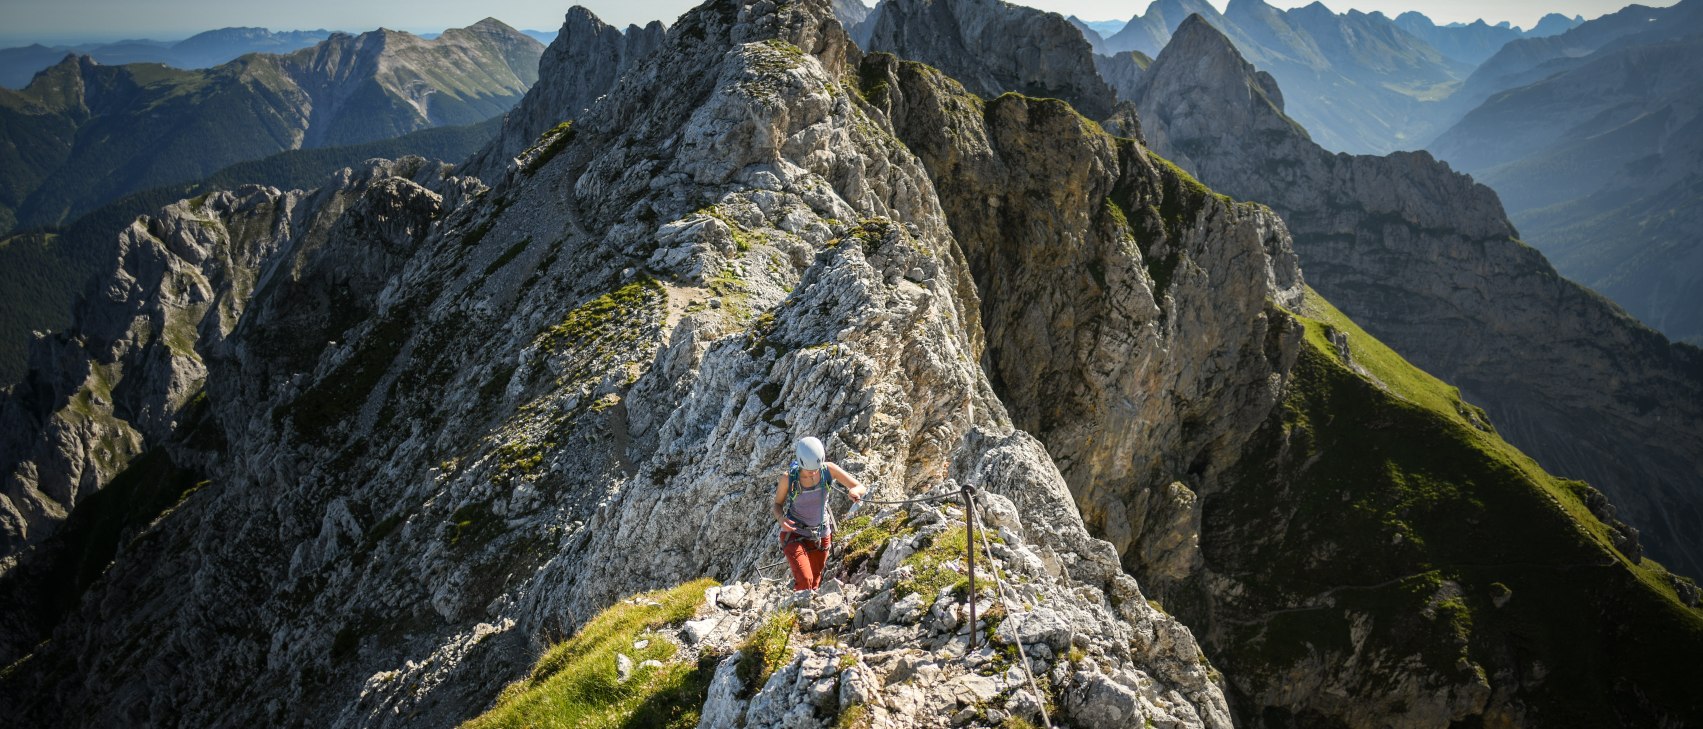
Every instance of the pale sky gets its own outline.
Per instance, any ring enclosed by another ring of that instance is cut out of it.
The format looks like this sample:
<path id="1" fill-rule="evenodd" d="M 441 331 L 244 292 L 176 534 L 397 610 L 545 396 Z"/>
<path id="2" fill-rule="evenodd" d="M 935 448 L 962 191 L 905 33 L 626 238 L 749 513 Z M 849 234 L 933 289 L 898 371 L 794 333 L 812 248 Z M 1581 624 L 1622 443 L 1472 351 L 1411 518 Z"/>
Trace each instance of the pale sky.
<path id="1" fill-rule="evenodd" d="M 0 0 L 0 46 L 141 38 L 175 40 L 203 30 L 232 26 L 259 26 L 277 30 L 328 28 L 334 30 L 365 31 L 379 26 L 425 33 L 464 26 L 490 15 L 521 29 L 556 30 L 573 1 L 485 0 L 479 2 L 432 0 L 264 0 L 223 0 Z M 1492 23 L 1507 20 L 1527 28 L 1546 11 L 1593 18 L 1627 5 L 1626 0 L 1326 0 L 1326 5 L 1340 13 L 1352 7 L 1368 12 L 1378 9 L 1391 16 L 1416 8 L 1441 23 L 1483 18 Z M 618 26 L 658 19 L 669 22 L 697 3 L 692 0 L 578 0 L 608 22 Z M 1024 4 L 1091 20 L 1126 19 L 1144 11 L 1148 0 L 1019 0 Z M 1266 0 L 1281 8 L 1306 4 L 1312 0 Z M 1666 6 L 1677 0 L 1645 0 L 1644 4 Z M 1228 1 L 1210 0 L 1221 10 Z"/>

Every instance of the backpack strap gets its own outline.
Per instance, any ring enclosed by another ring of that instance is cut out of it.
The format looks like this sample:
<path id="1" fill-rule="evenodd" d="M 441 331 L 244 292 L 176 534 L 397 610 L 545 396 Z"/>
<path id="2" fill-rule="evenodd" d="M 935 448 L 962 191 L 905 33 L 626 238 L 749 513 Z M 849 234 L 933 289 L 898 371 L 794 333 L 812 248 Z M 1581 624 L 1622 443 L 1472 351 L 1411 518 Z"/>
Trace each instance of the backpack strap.
<path id="1" fill-rule="evenodd" d="M 791 518 L 793 504 L 796 498 L 798 485 L 800 480 L 801 465 L 798 461 L 794 460 L 789 468 L 788 479 L 788 486 L 786 504 L 786 514 L 787 518 Z"/>

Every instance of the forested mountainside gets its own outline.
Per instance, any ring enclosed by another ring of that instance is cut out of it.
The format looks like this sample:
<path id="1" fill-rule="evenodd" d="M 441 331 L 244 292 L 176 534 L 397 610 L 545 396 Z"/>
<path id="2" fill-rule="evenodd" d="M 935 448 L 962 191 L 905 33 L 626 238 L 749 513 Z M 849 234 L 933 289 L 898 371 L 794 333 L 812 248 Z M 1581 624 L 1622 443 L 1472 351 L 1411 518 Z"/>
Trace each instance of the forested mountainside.
<path id="1" fill-rule="evenodd" d="M 476 123 L 507 112 L 535 80 L 542 44 L 493 19 L 428 40 L 385 29 L 354 36 L 340 33 L 315 46 L 285 55 L 255 54 L 206 70 L 180 70 L 154 64 L 104 66 L 87 57 L 70 57 L 37 75 L 24 90 L 0 90 L 0 232 L 65 225 L 108 201 L 139 190 L 199 180 L 227 166 L 291 149 L 349 145 L 393 137 L 426 128 Z"/>

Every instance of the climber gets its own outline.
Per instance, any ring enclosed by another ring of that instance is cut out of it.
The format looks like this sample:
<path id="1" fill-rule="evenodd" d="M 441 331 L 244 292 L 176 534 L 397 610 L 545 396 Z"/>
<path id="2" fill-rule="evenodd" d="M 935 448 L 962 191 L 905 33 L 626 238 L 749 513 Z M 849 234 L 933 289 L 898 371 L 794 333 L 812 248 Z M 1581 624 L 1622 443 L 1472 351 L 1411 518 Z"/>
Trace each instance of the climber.
<path id="1" fill-rule="evenodd" d="M 832 538 L 833 520 L 829 507 L 830 486 L 825 479 L 831 478 L 847 487 L 847 493 L 854 502 L 861 501 L 867 489 L 839 466 L 824 460 L 825 448 L 816 437 L 805 437 L 795 443 L 796 456 L 787 473 L 779 478 L 771 512 L 781 527 L 781 546 L 793 574 L 795 591 L 814 590 L 820 585 Z"/>

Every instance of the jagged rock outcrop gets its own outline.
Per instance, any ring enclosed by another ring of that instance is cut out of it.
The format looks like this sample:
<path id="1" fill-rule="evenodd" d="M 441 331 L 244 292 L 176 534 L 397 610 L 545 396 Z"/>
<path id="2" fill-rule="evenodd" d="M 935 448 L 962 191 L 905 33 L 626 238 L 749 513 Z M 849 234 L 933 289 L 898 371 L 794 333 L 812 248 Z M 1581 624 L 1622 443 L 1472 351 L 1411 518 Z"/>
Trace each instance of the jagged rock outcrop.
<path id="1" fill-rule="evenodd" d="M 0 473 L 6 474 L 0 506 L 0 555 L 9 567 L 23 548 L 48 536 L 72 508 L 123 469 L 142 450 L 165 441 L 179 425 L 179 415 L 206 379 L 205 355 L 232 334 L 256 289 L 276 283 L 258 276 L 290 239 L 325 236 L 351 205 L 363 216 L 391 215 L 386 229 L 422 226 L 437 210 L 436 194 L 398 189 L 387 179 L 422 168 L 422 159 L 346 173 L 315 194 L 251 187 L 176 204 L 119 232 L 117 267 L 80 301 L 72 330 L 38 338 L 32 346 L 30 379 L 12 388 L 0 406 L 5 435 L 0 442 Z M 389 277 L 380 250 L 367 250 L 364 258 L 339 262 L 341 295 L 346 297 L 359 272 L 368 272 L 369 287 Z M 290 302 L 298 317 L 307 312 L 310 302 L 296 297 Z M 339 314 L 347 319 L 361 315 L 344 300 Z M 395 210 L 381 209 L 390 194 L 395 196 Z M 306 331 L 273 332 L 273 336 L 306 335 Z M 334 294 L 319 290 L 322 301 Z M 303 346 L 320 345 L 308 337 Z"/>
<path id="2" fill-rule="evenodd" d="M 1116 96 L 1095 71 L 1092 49 L 1079 31 L 1060 15 L 1008 4 L 1000 0 L 884 0 L 876 16 L 865 49 L 890 53 L 939 68 L 974 93 L 990 98 L 1011 91 L 1031 96 L 1064 99 L 1090 118 L 1101 119 L 1109 115 Z"/>
<path id="3" fill-rule="evenodd" d="M 848 33 L 867 19 L 873 10 L 861 0 L 832 0 L 830 4 L 836 18 Z"/>
<path id="4" fill-rule="evenodd" d="M 8 662 L 28 651 L 76 597 L 47 588 L 80 561 L 103 565 L 111 548 L 91 544 L 87 527 L 67 539 L 52 540 L 66 519 L 145 452 L 159 448 L 178 470 L 197 468 L 220 454 L 182 444 L 187 435 L 216 440 L 212 430 L 202 430 L 209 357 L 233 338 L 250 338 L 259 347 L 290 354 L 283 372 L 263 373 L 284 380 L 295 377 L 350 325 L 370 312 L 371 303 L 443 206 L 443 195 L 420 186 L 441 172 L 417 158 L 344 172 L 313 194 L 252 186 L 180 203 L 138 221 L 119 235 L 117 267 L 80 302 L 74 329 L 37 339 L 32 346 L 32 374 L 0 400 L 0 421 L 5 423 L 0 459 L 5 477 L 0 516 L 4 529 L 0 598 L 9 628 L 0 649 Z M 287 308 L 272 329 L 249 331 L 250 305 L 258 298 L 263 309 Z M 137 518 L 103 505 L 111 525 Z"/>
<path id="5" fill-rule="evenodd" d="M 824 3 L 712 2 L 682 17 L 664 44 L 576 122 L 572 139 L 532 156 L 488 193 L 462 177 L 437 182 L 443 197 L 424 228 L 408 227 L 408 252 L 349 301 L 340 298 L 341 260 L 399 215 L 352 210 L 319 236 L 284 240 L 231 333 L 205 356 L 207 421 L 221 445 L 202 465 L 207 483 L 117 547 L 115 560 L 47 640 L 6 676 L 1 709 L 23 721 L 56 724 L 322 723 L 369 726 L 454 724 L 480 711 L 504 680 L 522 675 L 545 637 L 564 634 L 622 595 L 710 574 L 732 579 L 776 558 L 774 527 L 764 507 L 794 436 L 822 434 L 833 458 L 890 497 L 915 493 L 947 476 L 976 479 L 1040 516 L 1063 571 L 1048 570 L 1049 609 L 1099 622 L 1111 674 L 1069 677 L 1071 686 L 1120 698 L 1124 716 L 1170 717 L 1183 726 L 1225 726 L 1224 702 L 1209 668 L 1180 627 L 1147 610 L 1106 545 L 1087 539 L 1042 445 L 1016 431 L 980 367 L 984 346 L 977 289 L 927 172 L 854 82 L 858 54 Z M 1163 683 L 1129 685 L 1141 670 Z"/>
<path id="6" fill-rule="evenodd" d="M 1137 81 L 1142 73 L 1151 63 L 1151 59 L 1138 51 L 1129 51 L 1108 55 L 1095 55 L 1094 60 L 1095 68 L 1100 77 L 1113 89 L 1118 99 L 1125 100 L 1132 98 Z"/>
<path id="7" fill-rule="evenodd" d="M 1199 650 L 1185 627 L 1148 603 L 1118 565 L 1115 550 L 1083 531 L 1062 482 L 1032 439 L 1015 434 L 1000 439 L 967 473 L 984 485 L 977 498 L 976 622 L 968 620 L 963 511 L 950 481 L 942 485 L 945 502 L 887 511 L 845 528 L 846 546 L 830 565 L 836 574 L 814 593 L 796 593 L 774 576 L 708 588 L 694 616 L 620 647 L 635 654 L 659 640 L 676 643 L 675 663 L 713 666 L 699 727 L 865 726 L 875 728 L 972 726 L 1001 727 L 1010 716 L 1039 725 L 1043 700 L 1081 724 L 1100 726 L 1135 724 L 1229 727 L 1232 723 L 1209 664 L 1192 657 Z M 753 662 L 770 668 L 752 672 Z"/>
<path id="8" fill-rule="evenodd" d="M 1694 349 L 1672 345 L 1595 294 L 1558 276 L 1539 253 L 1518 241 L 1494 193 L 1419 152 L 1382 157 L 1333 155 L 1312 144 L 1265 92 L 1265 85 L 1223 36 L 1202 21 L 1190 21 L 1142 79 L 1141 119 L 1153 146 L 1221 191 L 1272 205 L 1286 220 L 1312 284 L 1357 321 L 1419 366 L 1462 388 L 1468 399 L 1485 405 L 1502 434 L 1555 473 L 1588 481 L 1608 494 L 1623 518 L 1642 531 L 1646 552 L 1683 573 L 1703 574 L 1703 494 L 1703 359 Z"/>
<path id="9" fill-rule="evenodd" d="M 661 21 L 653 21 L 642 28 L 630 25 L 624 32 L 606 24 L 586 8 L 576 5 L 568 11 L 561 29 L 538 61 L 538 75 L 545 83 L 527 94 L 505 118 L 502 131 L 489 147 L 468 161 L 464 167 L 469 173 L 493 181 L 514 164 L 514 158 L 540 141 L 542 136 L 560 123 L 576 118 L 613 87 L 618 79 L 661 45 L 665 32 Z"/>

